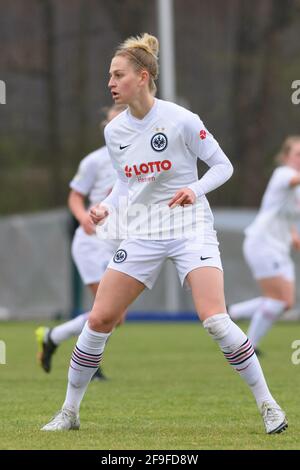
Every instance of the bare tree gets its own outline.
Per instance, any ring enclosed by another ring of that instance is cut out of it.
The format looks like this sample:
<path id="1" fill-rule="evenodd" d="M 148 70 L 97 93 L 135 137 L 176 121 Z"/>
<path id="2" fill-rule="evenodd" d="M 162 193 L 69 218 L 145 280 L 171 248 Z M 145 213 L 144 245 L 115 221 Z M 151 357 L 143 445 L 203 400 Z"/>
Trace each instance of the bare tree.
<path id="1" fill-rule="evenodd" d="M 234 202 L 240 205 L 258 205 L 266 180 L 263 176 L 264 168 L 266 167 L 264 159 L 266 150 L 266 135 L 272 119 L 271 102 L 276 84 L 276 71 L 278 67 L 278 42 L 280 33 L 293 19 L 292 13 L 294 5 L 294 0 L 269 0 L 250 2 L 243 0 L 237 3 L 239 8 L 238 29 L 236 44 L 236 60 L 234 68 L 234 75 L 232 107 L 234 115 L 235 155 L 239 184 L 243 189 Z"/>
<path id="2" fill-rule="evenodd" d="M 45 38 L 46 75 L 47 88 L 48 126 L 48 146 L 47 150 L 48 160 L 48 166 L 50 174 L 52 199 L 51 204 L 56 205 L 61 204 L 62 196 L 61 167 L 62 169 L 61 158 L 60 133 L 59 124 L 59 117 L 58 86 L 56 70 L 56 49 L 55 26 L 55 4 L 50 0 L 39 0 L 42 7 L 42 19 L 44 24 Z"/>
<path id="3" fill-rule="evenodd" d="M 122 39 L 124 39 L 131 35 L 135 34 L 140 33 L 144 23 L 144 20 L 147 16 L 147 10 L 155 8 L 155 2 L 145 2 L 138 0 L 116 0 L 112 1 L 107 1 L 103 2 L 103 7 L 107 9 L 108 13 L 110 14 L 118 32 L 121 34 Z"/>

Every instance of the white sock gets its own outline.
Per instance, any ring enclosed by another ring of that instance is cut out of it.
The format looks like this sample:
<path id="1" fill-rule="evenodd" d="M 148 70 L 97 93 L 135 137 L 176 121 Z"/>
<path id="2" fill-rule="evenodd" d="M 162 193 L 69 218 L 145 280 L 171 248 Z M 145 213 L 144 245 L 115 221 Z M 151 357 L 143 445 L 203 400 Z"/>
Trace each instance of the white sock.
<path id="1" fill-rule="evenodd" d="M 219 345 L 227 360 L 246 382 L 249 386 L 256 400 L 259 410 L 264 401 L 271 402 L 275 402 L 268 388 L 259 362 L 252 346 L 244 332 L 230 319 L 229 314 L 217 314 L 210 317 L 203 322 L 203 325 L 211 336 Z"/>
<path id="2" fill-rule="evenodd" d="M 69 321 L 55 327 L 51 330 L 50 337 L 53 343 L 57 345 L 73 336 L 79 336 L 85 324 L 88 317 L 89 312 L 86 312 Z"/>
<path id="3" fill-rule="evenodd" d="M 228 312 L 230 316 L 234 321 L 236 320 L 243 319 L 247 319 L 251 318 L 257 309 L 261 304 L 263 300 L 263 297 L 258 297 L 249 300 L 233 304 L 228 307 Z"/>
<path id="4" fill-rule="evenodd" d="M 92 377 L 99 366 L 105 346 L 107 340 L 111 333 L 101 333 L 91 330 L 86 321 L 86 323 L 79 337 L 71 358 L 68 376 L 68 384 L 66 396 L 63 408 L 67 408 L 78 414 L 81 401 Z"/>
<path id="5" fill-rule="evenodd" d="M 255 349 L 262 337 L 266 334 L 273 324 L 286 309 L 286 303 L 282 301 L 270 298 L 265 297 L 260 307 L 256 311 L 253 316 L 248 330 L 248 336 Z"/>

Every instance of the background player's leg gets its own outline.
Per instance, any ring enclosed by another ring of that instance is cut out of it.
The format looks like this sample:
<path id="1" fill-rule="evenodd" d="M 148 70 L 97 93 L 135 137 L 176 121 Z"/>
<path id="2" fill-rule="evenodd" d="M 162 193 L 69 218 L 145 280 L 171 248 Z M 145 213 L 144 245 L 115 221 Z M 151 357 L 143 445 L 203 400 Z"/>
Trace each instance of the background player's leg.
<path id="1" fill-rule="evenodd" d="M 56 346 L 73 336 L 79 336 L 87 320 L 88 316 L 90 312 L 86 312 L 69 321 L 55 327 L 49 331 L 48 337 Z M 102 367 L 99 366 L 92 378 L 92 380 L 106 380 L 106 376 L 103 372 Z M 93 283 L 87 285 L 91 292 L 94 298 L 95 298 L 99 284 L 100 283 Z M 50 354 L 44 354 L 44 361 L 41 363 L 50 362 L 46 359 Z M 46 348 L 50 351 L 53 350 L 50 348 Z M 51 362 L 51 356 L 50 359 Z"/>
<path id="2" fill-rule="evenodd" d="M 43 326 L 38 328 L 36 331 L 36 336 L 38 344 L 38 359 L 43 370 L 48 373 L 51 371 L 52 363 L 52 357 L 59 344 L 73 336 L 78 336 L 82 330 L 90 312 L 86 312 L 69 321 L 63 323 L 51 329 Z M 93 297 L 95 297 L 99 283 L 95 283 L 87 285 L 92 293 Z"/>
<path id="3" fill-rule="evenodd" d="M 228 312 L 230 316 L 234 321 L 238 320 L 249 319 L 253 316 L 254 313 L 261 304 L 263 300 L 261 296 L 256 298 L 250 299 L 245 301 L 233 304 L 231 304 L 228 308 Z"/>
<path id="4" fill-rule="evenodd" d="M 73 319 L 55 327 L 50 331 L 50 337 L 54 344 L 59 345 L 59 344 L 73 336 L 78 336 L 82 330 L 90 312 L 86 312 L 80 315 L 79 315 Z"/>
<path id="5" fill-rule="evenodd" d="M 38 344 L 39 351 L 38 352 L 38 359 L 43 370 L 48 373 L 51 371 L 52 363 L 52 357 L 60 343 L 68 339 L 72 336 L 78 336 L 82 330 L 90 312 L 86 312 L 69 321 L 55 327 L 53 329 L 46 327 L 41 326 L 35 331 Z"/>
<path id="6" fill-rule="evenodd" d="M 292 307 L 294 303 L 295 291 L 294 282 L 286 280 L 282 277 L 269 278 L 261 279 L 257 281 L 263 294 L 263 302 L 256 310 L 252 318 L 248 331 L 248 336 L 255 349 L 258 345 L 260 340 L 269 331 L 273 324 L 281 315 L 285 310 Z"/>

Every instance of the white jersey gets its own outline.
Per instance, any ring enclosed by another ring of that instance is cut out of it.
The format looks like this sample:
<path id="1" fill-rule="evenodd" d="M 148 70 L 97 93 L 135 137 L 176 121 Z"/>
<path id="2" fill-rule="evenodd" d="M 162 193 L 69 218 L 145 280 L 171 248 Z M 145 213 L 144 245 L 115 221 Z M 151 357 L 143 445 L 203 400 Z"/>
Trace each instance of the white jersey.
<path id="1" fill-rule="evenodd" d="M 115 183 L 117 175 L 112 165 L 111 160 L 106 147 L 102 147 L 86 156 L 80 163 L 77 173 L 70 183 L 70 187 L 76 191 L 88 197 L 90 205 L 93 205 L 99 203 L 104 199 L 105 199 Z"/>
<path id="2" fill-rule="evenodd" d="M 178 190 L 198 181 L 197 158 L 206 161 L 214 154 L 219 147 L 218 143 L 207 130 L 198 116 L 184 108 L 173 103 L 155 99 L 154 104 L 148 114 L 141 120 L 134 118 L 128 109 L 121 113 L 105 127 L 105 137 L 108 149 L 119 178 L 128 183 L 128 212 L 132 206 L 139 207 L 148 207 L 148 214 L 141 209 L 138 219 L 139 225 L 139 232 L 137 238 L 146 239 L 150 238 L 154 239 L 173 238 L 168 231 L 162 232 L 162 227 L 167 226 L 174 214 L 168 207 L 168 203 Z M 206 196 L 198 197 L 192 208 L 193 212 L 202 213 L 204 230 L 205 243 L 216 243 L 215 233 L 213 229 L 213 218 Z M 178 207 L 172 211 L 187 211 L 187 207 L 183 209 Z M 194 220 L 189 224 L 195 226 Z"/>
<path id="3" fill-rule="evenodd" d="M 290 187 L 290 180 L 298 173 L 289 166 L 281 166 L 274 171 L 266 189 L 259 212 L 254 221 L 245 231 L 247 239 L 257 240 L 264 243 L 267 243 L 269 248 L 273 248 L 281 253 L 285 254 L 289 252 L 291 243 L 291 228 L 300 215 L 300 189 L 298 186 L 294 187 Z"/>

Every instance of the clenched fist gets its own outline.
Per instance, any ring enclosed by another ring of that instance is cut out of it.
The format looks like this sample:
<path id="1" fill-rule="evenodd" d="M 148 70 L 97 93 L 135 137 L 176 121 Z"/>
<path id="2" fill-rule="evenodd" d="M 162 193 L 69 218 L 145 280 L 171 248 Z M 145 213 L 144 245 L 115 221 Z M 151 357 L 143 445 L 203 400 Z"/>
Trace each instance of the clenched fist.
<path id="1" fill-rule="evenodd" d="M 104 206 L 100 204 L 97 204 L 91 208 L 89 213 L 92 221 L 95 225 L 101 225 L 105 222 L 104 221 L 109 214 L 107 207 Z"/>

